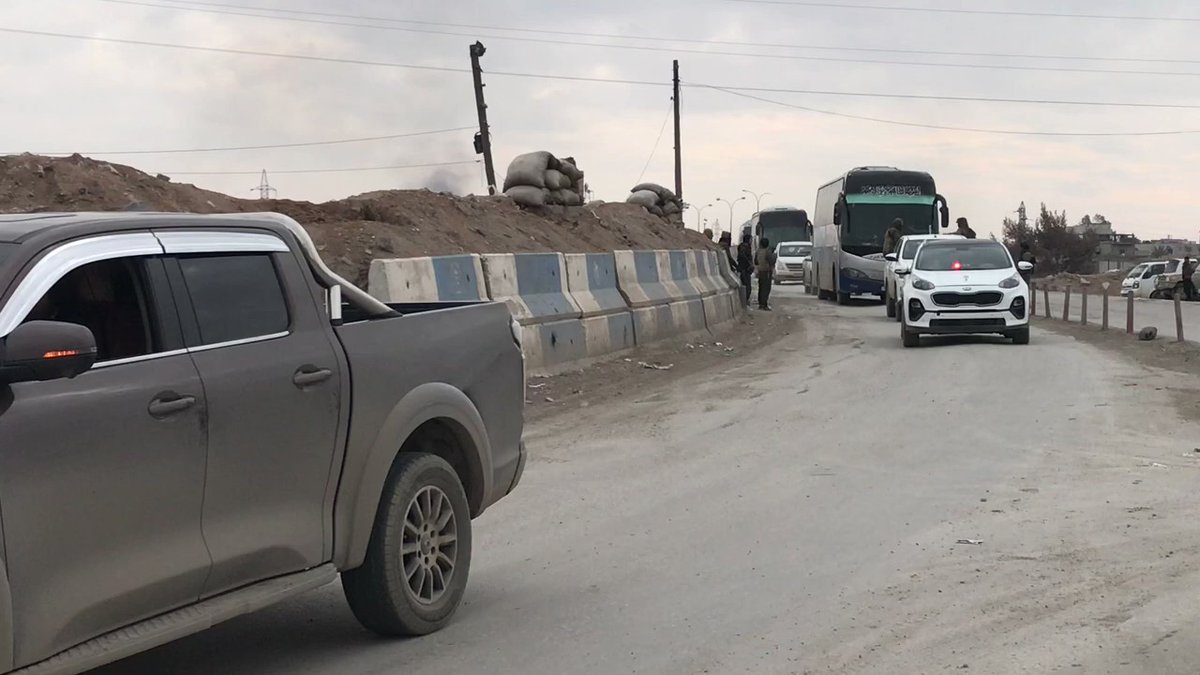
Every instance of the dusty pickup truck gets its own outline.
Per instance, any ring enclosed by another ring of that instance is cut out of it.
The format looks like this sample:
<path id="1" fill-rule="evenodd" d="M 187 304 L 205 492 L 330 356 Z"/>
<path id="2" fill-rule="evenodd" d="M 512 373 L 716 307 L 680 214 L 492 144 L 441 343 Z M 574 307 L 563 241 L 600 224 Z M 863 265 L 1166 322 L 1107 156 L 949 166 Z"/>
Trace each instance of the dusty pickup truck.
<path id="1" fill-rule="evenodd" d="M 0 673 L 77 673 L 166 642 L 336 580 L 339 574 L 348 603 L 363 626 L 384 635 L 422 635 L 445 626 L 462 600 L 472 553 L 471 521 L 517 486 L 526 461 L 523 446 L 524 366 L 515 326 L 504 304 L 384 305 L 329 271 L 301 226 L 278 214 L 216 216 L 124 213 L 0 215 Z"/>

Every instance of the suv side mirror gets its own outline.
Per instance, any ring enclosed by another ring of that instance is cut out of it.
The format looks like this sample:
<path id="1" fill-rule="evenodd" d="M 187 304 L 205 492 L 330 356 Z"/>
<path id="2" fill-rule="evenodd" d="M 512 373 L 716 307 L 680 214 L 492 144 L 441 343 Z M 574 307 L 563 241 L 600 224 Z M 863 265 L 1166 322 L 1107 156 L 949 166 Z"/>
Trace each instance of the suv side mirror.
<path id="1" fill-rule="evenodd" d="M 884 256 L 885 260 L 889 262 L 897 262 L 898 258 L 895 253 L 889 253 Z"/>
<path id="2" fill-rule="evenodd" d="M 1033 264 L 1026 261 L 1021 261 L 1017 263 L 1017 269 L 1022 272 L 1028 272 L 1033 270 L 1034 268 Z"/>
<path id="3" fill-rule="evenodd" d="M 898 276 L 906 276 L 911 272 L 910 268 L 906 267 L 897 267 L 894 273 Z"/>
<path id="4" fill-rule="evenodd" d="M 47 321 L 33 321 L 20 325 L 0 341 L 0 383 L 10 384 L 71 378 L 90 370 L 97 358 L 97 348 L 95 338 L 90 329 L 76 324 Z"/>

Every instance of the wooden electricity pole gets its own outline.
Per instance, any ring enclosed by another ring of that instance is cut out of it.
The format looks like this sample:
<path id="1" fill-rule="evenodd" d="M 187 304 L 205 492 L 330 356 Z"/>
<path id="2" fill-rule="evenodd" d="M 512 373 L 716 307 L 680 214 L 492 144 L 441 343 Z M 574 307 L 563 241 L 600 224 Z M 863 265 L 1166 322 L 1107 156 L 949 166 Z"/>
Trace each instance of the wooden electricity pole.
<path id="1" fill-rule="evenodd" d="M 681 201 L 683 198 L 681 140 L 680 97 L 679 60 L 673 60 L 673 90 L 675 153 L 675 194 Z"/>
<path id="2" fill-rule="evenodd" d="M 487 106 L 484 99 L 484 87 L 480 59 L 486 52 L 486 48 L 478 41 L 470 46 L 470 53 L 475 95 L 480 129 L 475 138 L 475 147 L 477 154 L 482 154 L 484 159 L 485 172 L 489 195 L 496 195 L 497 187 L 490 136 L 490 131 L 487 119 Z"/>

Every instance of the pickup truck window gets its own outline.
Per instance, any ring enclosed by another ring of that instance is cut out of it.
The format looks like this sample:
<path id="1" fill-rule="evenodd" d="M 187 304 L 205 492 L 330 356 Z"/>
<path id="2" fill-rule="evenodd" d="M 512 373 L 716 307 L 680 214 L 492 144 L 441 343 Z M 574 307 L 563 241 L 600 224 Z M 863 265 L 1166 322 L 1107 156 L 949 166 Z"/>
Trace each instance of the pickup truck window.
<path id="1" fill-rule="evenodd" d="M 67 273 L 40 300 L 24 321 L 48 320 L 78 324 L 89 328 L 95 337 L 98 351 L 98 362 L 110 361 L 145 356 L 161 351 L 161 342 L 151 310 L 150 294 L 145 269 L 145 259 L 126 258 L 107 260 L 89 264 Z"/>
<path id="2" fill-rule="evenodd" d="M 210 345 L 282 334 L 289 330 L 289 313 L 277 272 L 270 254 L 230 254 L 181 257 L 179 262 L 193 306 L 202 344 Z"/>

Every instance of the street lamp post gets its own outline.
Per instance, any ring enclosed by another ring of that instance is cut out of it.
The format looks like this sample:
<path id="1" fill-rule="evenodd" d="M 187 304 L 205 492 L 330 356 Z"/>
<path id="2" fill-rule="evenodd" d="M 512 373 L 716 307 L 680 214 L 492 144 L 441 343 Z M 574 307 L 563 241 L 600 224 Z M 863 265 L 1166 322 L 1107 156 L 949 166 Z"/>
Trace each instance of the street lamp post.
<path id="1" fill-rule="evenodd" d="M 744 196 L 732 201 L 719 198 L 714 201 L 726 203 L 729 208 L 729 222 L 731 237 L 733 234 L 734 215 L 733 213 L 735 204 L 746 199 L 746 197 Z"/>
<path id="2" fill-rule="evenodd" d="M 702 214 L 705 209 L 712 207 L 712 203 L 697 207 L 693 207 L 697 212 L 697 231 L 703 232 L 702 221 Z"/>
<path id="3" fill-rule="evenodd" d="M 756 202 L 755 209 L 755 214 L 761 213 L 761 200 L 772 193 L 766 192 L 757 194 L 747 189 L 743 189 L 742 192 L 754 197 Z"/>

